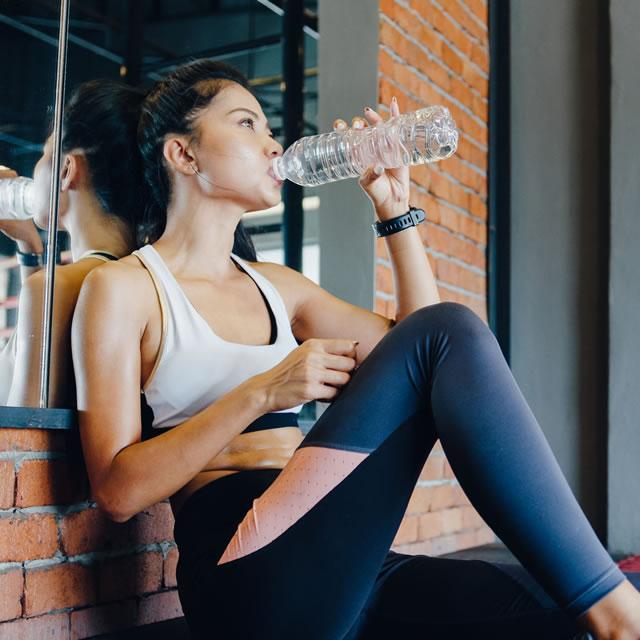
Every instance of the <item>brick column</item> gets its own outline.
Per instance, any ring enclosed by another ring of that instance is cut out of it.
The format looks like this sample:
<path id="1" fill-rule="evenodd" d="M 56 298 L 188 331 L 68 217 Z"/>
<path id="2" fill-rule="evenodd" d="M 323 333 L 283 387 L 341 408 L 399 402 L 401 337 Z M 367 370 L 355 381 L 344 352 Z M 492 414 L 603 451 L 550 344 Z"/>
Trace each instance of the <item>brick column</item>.
<path id="1" fill-rule="evenodd" d="M 379 70 L 379 98 L 381 109 L 385 110 L 394 95 L 402 111 L 411 111 L 430 105 L 443 105 L 450 109 L 460 131 L 459 149 L 452 158 L 429 166 L 418 166 L 411 169 L 411 200 L 413 205 L 424 208 L 428 219 L 420 228 L 426 252 L 437 279 L 442 300 L 466 304 L 486 321 L 487 166 L 488 162 L 488 85 L 489 64 L 488 9 L 486 0 L 380 0 Z M 458 484 L 438 443 L 423 472 L 395 541 L 395 550 L 411 553 L 441 554 L 494 541 L 495 536 L 473 509 Z M 383 239 L 378 239 L 376 247 L 376 310 L 392 318 L 395 310 L 390 264 Z"/>

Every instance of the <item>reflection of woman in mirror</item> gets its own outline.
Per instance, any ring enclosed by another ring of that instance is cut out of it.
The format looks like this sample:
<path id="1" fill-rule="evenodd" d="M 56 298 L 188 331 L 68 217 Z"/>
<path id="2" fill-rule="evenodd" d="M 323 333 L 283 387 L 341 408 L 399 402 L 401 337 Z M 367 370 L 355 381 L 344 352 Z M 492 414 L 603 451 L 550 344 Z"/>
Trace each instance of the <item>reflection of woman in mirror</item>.
<path id="1" fill-rule="evenodd" d="M 270 169 L 270 161 L 282 151 L 244 77 L 222 64 L 200 61 L 174 71 L 152 91 L 142 111 L 139 136 L 147 180 L 153 188 L 157 239 L 138 252 L 87 276 L 78 304 L 72 333 L 81 435 L 94 498 L 113 519 L 123 522 L 155 502 L 171 496 L 179 551 L 178 581 L 183 610 L 196 637 L 287 638 L 573 638 L 577 618 L 599 638 L 640 638 L 640 595 L 606 554 L 575 501 L 488 328 L 461 304 L 437 304 L 439 295 L 416 228 L 387 235 L 399 307 L 395 321 L 342 302 L 286 267 L 258 262 L 239 225 L 244 212 L 272 207 L 280 200 L 280 186 Z M 557 603 L 542 593 L 524 570 L 485 563 L 393 554 L 389 550 L 425 460 L 438 437 L 473 505 Z M 402 215 L 408 210 L 409 171 L 371 168 L 360 181 L 382 222 Z M 334 400 L 303 440 L 295 416 L 303 402 Z M 139 396 L 141 386 L 153 413 L 152 438 L 144 439 Z M 368 109 L 367 120 L 378 123 L 380 116 Z"/>
<path id="2" fill-rule="evenodd" d="M 91 270 L 107 261 L 129 254 L 136 246 L 136 219 L 139 213 L 139 156 L 136 143 L 136 127 L 144 92 L 109 80 L 98 80 L 85 83 L 76 89 L 65 108 L 62 129 L 62 149 L 59 206 L 59 227 L 69 233 L 72 263 L 56 267 L 51 346 L 50 407 L 75 407 L 75 395 L 70 348 L 71 319 L 83 280 Z M 44 297 L 45 270 L 38 270 L 22 284 L 16 330 L 7 347 L 15 361 L 10 390 L 1 390 L 8 405 L 38 406 L 39 394 L 41 337 Z M 41 228 L 48 228 L 49 193 L 52 169 L 52 140 L 49 136 L 34 172 L 35 204 L 34 222 Z M 43 245 L 36 246 L 33 221 L 0 221 L 0 229 L 18 241 L 18 253 L 38 255 Z"/>

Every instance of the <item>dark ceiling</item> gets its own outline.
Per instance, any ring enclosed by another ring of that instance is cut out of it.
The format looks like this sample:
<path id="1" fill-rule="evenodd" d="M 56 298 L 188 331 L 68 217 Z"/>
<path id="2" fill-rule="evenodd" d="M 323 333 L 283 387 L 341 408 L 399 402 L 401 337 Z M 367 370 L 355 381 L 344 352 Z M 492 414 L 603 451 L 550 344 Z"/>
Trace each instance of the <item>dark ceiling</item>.
<path id="1" fill-rule="evenodd" d="M 133 84 L 148 86 L 175 66 L 199 57 L 223 59 L 243 71 L 249 78 L 276 135 L 281 136 L 283 100 L 283 0 L 71 0 L 66 88 L 67 95 L 79 83 L 94 77 L 120 77 Z M 54 93 L 60 3 L 53 0 L 0 0 L 0 54 L 3 64 L 0 68 L 0 164 L 9 165 L 24 175 L 30 175 L 47 133 Z M 317 116 L 317 0 L 304 2 L 303 28 L 304 32 L 304 134 L 315 133 Z"/>

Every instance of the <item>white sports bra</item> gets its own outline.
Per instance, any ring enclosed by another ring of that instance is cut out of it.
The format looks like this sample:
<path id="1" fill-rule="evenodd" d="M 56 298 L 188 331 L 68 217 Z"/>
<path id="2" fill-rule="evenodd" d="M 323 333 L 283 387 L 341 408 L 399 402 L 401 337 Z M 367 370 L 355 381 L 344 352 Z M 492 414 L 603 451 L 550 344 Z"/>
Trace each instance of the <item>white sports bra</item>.
<path id="1" fill-rule="evenodd" d="M 152 371 L 143 388 L 147 403 L 153 412 L 154 418 L 151 426 L 158 429 L 176 426 L 205 408 L 249 378 L 271 368 L 281 361 L 298 345 L 293 335 L 284 302 L 274 286 L 245 262 L 232 253 L 231 258 L 255 283 L 261 292 L 269 309 L 272 322 L 272 338 L 275 324 L 275 338 L 267 345 L 248 345 L 229 342 L 217 336 L 190 302 L 158 253 L 150 244 L 133 252 L 147 269 L 155 285 L 160 302 L 162 318 L 162 336 L 158 357 Z M 299 406 L 280 413 L 296 413 L 301 410 Z"/>

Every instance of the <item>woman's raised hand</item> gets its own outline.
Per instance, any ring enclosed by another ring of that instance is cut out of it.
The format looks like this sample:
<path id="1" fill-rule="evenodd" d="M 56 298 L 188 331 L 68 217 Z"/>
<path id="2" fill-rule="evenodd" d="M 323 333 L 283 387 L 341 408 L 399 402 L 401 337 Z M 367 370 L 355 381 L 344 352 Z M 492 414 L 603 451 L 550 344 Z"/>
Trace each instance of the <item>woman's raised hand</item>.
<path id="1" fill-rule="evenodd" d="M 394 169 L 385 169 L 380 165 L 374 167 L 370 167 L 367 171 L 359 180 L 360 185 L 371 200 L 376 210 L 379 220 L 386 220 L 404 214 L 408 210 L 410 189 L 409 170 L 407 166 Z M 375 111 L 367 107 L 365 111 L 366 119 L 358 116 L 352 120 L 352 127 L 357 129 L 382 122 L 383 118 Z M 389 108 L 391 117 L 399 115 L 400 111 L 397 101 L 394 97 Z M 345 130 L 347 126 L 344 120 L 339 119 L 334 122 L 334 130 Z"/>
<path id="2" fill-rule="evenodd" d="M 254 385 L 258 384 L 260 389 L 264 394 L 265 412 L 286 410 L 314 400 L 331 401 L 339 394 L 341 388 L 347 384 L 356 365 L 356 342 L 346 339 L 309 339 L 295 349 L 281 362 L 271 369 L 252 378 L 250 382 Z"/>

